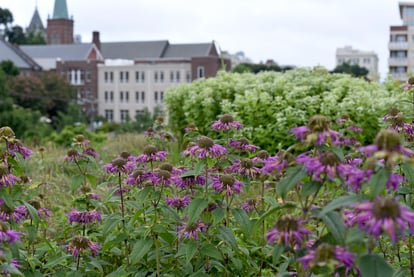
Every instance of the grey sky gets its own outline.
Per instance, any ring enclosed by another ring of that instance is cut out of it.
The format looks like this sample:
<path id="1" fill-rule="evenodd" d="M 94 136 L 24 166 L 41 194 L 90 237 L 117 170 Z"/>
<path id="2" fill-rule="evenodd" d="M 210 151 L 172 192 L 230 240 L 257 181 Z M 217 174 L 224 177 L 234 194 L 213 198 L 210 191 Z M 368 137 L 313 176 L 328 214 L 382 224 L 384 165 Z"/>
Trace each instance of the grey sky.
<path id="1" fill-rule="evenodd" d="M 398 7 L 398 0 L 213 0 L 205 1 L 183 0 L 67 0 L 69 13 L 75 19 L 75 33 L 82 35 L 82 42 L 90 42 L 91 32 L 95 30 L 101 31 L 101 41 L 168 40 L 173 43 L 203 42 L 216 41 L 220 48 L 231 52 L 244 51 L 246 55 L 256 62 L 272 59 L 282 65 L 310 66 L 321 65 L 331 70 L 335 65 L 335 48 L 350 45 L 357 49 L 376 52 L 380 60 L 380 71 L 382 79 L 387 72 L 389 25 L 401 25 Z M 24 27 L 28 26 L 36 4 L 36 0 L 0 0 L 0 7 L 10 9 L 14 15 L 15 23 Z M 54 0 L 37 0 L 38 10 L 45 24 L 48 16 L 53 13 Z"/>

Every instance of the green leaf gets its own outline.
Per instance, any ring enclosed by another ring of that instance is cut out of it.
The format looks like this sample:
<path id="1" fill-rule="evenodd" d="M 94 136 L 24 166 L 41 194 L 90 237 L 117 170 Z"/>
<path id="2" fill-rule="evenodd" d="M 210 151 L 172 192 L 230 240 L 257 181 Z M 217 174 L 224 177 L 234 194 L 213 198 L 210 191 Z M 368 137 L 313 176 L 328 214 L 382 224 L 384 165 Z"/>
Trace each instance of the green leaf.
<path id="1" fill-rule="evenodd" d="M 288 208 L 292 208 L 296 206 L 295 204 L 291 203 L 285 203 L 285 204 L 275 207 L 262 214 L 259 218 L 255 223 L 256 226 L 260 224 L 263 220 L 277 211 L 281 209 Z"/>
<path id="2" fill-rule="evenodd" d="M 50 268 L 55 266 L 59 264 L 60 265 L 66 264 L 62 262 L 72 257 L 71 255 L 67 255 L 65 256 L 54 258 L 49 259 L 47 264 L 42 267 L 47 268 L 45 269 Z"/>
<path id="3" fill-rule="evenodd" d="M 148 253 L 151 248 L 153 244 L 153 240 L 151 239 L 140 239 L 142 240 L 138 240 L 134 245 L 130 255 L 131 263 L 134 264 L 138 263 L 141 258 Z"/>
<path id="4" fill-rule="evenodd" d="M 188 205 L 189 221 L 188 223 L 190 224 L 194 222 L 198 219 L 200 215 L 203 211 L 208 205 L 208 201 L 206 199 L 196 198 L 191 201 L 189 207 Z"/>
<path id="5" fill-rule="evenodd" d="M 373 175 L 367 185 L 369 187 L 371 199 L 372 199 L 379 195 L 385 188 L 386 183 L 389 179 L 390 174 L 390 170 L 386 168 L 383 168 Z"/>
<path id="6" fill-rule="evenodd" d="M 82 175 L 76 175 L 72 177 L 71 182 L 71 190 L 74 191 L 75 191 L 81 186 L 84 179 L 84 176 Z"/>
<path id="7" fill-rule="evenodd" d="M 276 189 L 277 193 L 284 199 L 286 195 L 293 187 L 297 185 L 298 182 L 302 180 L 302 178 L 306 176 L 306 171 L 305 171 L 303 166 L 294 166 L 296 167 L 289 168 L 287 171 L 287 175 L 278 185 L 277 183 Z"/>
<path id="8" fill-rule="evenodd" d="M 197 244 L 193 242 L 188 242 L 186 246 L 186 263 L 189 263 L 194 256 L 197 251 Z"/>
<path id="9" fill-rule="evenodd" d="M 219 238 L 223 241 L 229 244 L 233 249 L 237 249 L 237 242 L 235 237 L 232 231 L 229 229 L 223 226 L 220 226 L 219 229 Z"/>
<path id="10" fill-rule="evenodd" d="M 30 216 L 36 226 L 40 221 L 40 219 L 37 213 L 37 210 L 30 204 L 24 201 L 23 202 L 24 206 L 26 207 L 30 215 Z"/>
<path id="11" fill-rule="evenodd" d="M 317 181 L 314 181 L 310 182 L 306 182 L 302 187 L 301 193 L 302 197 L 307 197 L 319 190 L 322 187 L 322 183 Z"/>
<path id="12" fill-rule="evenodd" d="M 343 245 L 345 241 L 345 231 L 346 229 L 342 219 L 339 213 L 335 211 L 331 211 L 321 216 L 322 219 L 327 226 L 327 227 L 332 235 L 339 244 Z"/>
<path id="13" fill-rule="evenodd" d="M 194 168 L 194 174 L 195 176 L 199 176 L 202 171 L 204 170 L 206 162 L 204 159 L 200 159 L 202 160 L 199 160 L 196 164 Z"/>
<path id="14" fill-rule="evenodd" d="M 383 257 L 377 254 L 366 254 L 361 257 L 359 261 L 360 270 L 363 277 L 378 277 L 393 276 L 393 270 L 391 266 L 385 261 Z"/>
<path id="15" fill-rule="evenodd" d="M 203 246 L 200 252 L 207 256 L 208 256 L 217 260 L 222 260 L 222 256 L 218 249 L 213 245 L 211 244 L 207 244 Z"/>
<path id="16" fill-rule="evenodd" d="M 401 268 L 397 270 L 397 272 L 396 270 L 392 276 L 393 277 L 402 277 L 409 276 L 410 274 L 408 269 L 405 269 Z"/>
<path id="17" fill-rule="evenodd" d="M 272 258 L 273 264 L 278 264 L 280 256 L 281 256 L 284 250 L 284 246 L 280 244 L 275 244 L 275 245 L 272 252 Z"/>
<path id="18" fill-rule="evenodd" d="M 221 222 L 225 217 L 225 209 L 221 208 L 217 208 L 212 211 L 213 221 L 213 225 L 215 225 Z"/>
<path id="19" fill-rule="evenodd" d="M 409 184 L 414 184 L 414 164 L 410 163 L 405 163 L 401 165 L 401 169 L 403 170 L 404 174 L 404 176 L 407 180 Z"/>
<path id="20" fill-rule="evenodd" d="M 362 196 L 358 195 L 345 195 L 347 196 L 342 196 L 338 198 L 335 199 L 326 205 L 321 211 L 319 215 L 320 217 L 328 213 L 329 212 L 342 207 L 345 206 L 352 205 L 350 204 L 356 203 L 362 200 Z"/>
<path id="21" fill-rule="evenodd" d="M 93 188 L 94 187 L 95 187 L 97 183 L 97 179 L 96 176 L 90 174 L 86 174 L 86 178 Z"/>
<path id="22" fill-rule="evenodd" d="M 113 214 L 111 215 L 110 215 L 103 220 L 104 222 L 104 224 L 102 228 L 102 231 L 104 235 L 105 236 L 112 232 L 112 231 L 118 224 L 121 220 L 121 217 L 117 214 Z"/>
<path id="23" fill-rule="evenodd" d="M 251 221 L 249 217 L 246 212 L 242 209 L 234 209 L 233 208 L 232 213 L 239 224 L 240 228 L 240 229 L 246 236 L 250 236 L 252 232 L 253 226 Z"/>

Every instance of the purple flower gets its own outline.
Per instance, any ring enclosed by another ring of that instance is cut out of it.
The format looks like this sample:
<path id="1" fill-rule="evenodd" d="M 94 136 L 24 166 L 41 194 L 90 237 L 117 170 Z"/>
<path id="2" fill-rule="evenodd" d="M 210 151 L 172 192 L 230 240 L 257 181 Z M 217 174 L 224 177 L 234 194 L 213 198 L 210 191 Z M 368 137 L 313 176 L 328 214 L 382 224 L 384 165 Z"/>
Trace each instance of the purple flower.
<path id="1" fill-rule="evenodd" d="M 276 176 L 280 175 L 283 169 L 284 169 L 288 166 L 288 162 L 285 160 L 278 156 L 270 156 L 272 157 L 268 157 L 264 162 L 264 165 L 262 169 L 262 172 L 266 174 L 275 174 Z"/>
<path id="2" fill-rule="evenodd" d="M 95 222 L 100 222 L 101 220 L 101 216 L 96 210 L 86 211 L 79 211 L 74 209 L 69 213 L 65 215 L 68 216 L 69 220 L 69 224 L 71 224 L 75 222 L 86 225 L 91 224 Z"/>
<path id="3" fill-rule="evenodd" d="M 356 133 L 360 133 L 362 132 L 362 128 L 361 128 L 357 126 L 351 125 L 353 126 L 349 126 L 348 129 L 349 130 Z"/>
<path id="4" fill-rule="evenodd" d="M 296 139 L 302 141 L 302 142 L 306 140 L 307 135 L 309 134 L 310 130 L 307 126 L 302 126 L 298 127 L 295 127 L 290 130 L 294 135 Z"/>
<path id="5" fill-rule="evenodd" d="M 318 265 L 323 265 L 330 264 L 335 265 L 335 272 L 338 273 L 341 269 L 345 269 L 345 277 L 354 270 L 358 271 L 355 266 L 356 255 L 352 253 L 347 251 L 344 247 L 340 246 L 334 246 L 324 243 L 319 245 L 316 249 L 309 250 L 306 255 L 297 259 L 297 261 L 302 263 L 304 268 L 311 270 Z"/>
<path id="6" fill-rule="evenodd" d="M 248 143 L 250 142 L 245 138 L 240 138 L 242 139 L 235 140 L 231 140 L 229 144 L 229 146 L 233 147 L 236 150 L 238 150 L 246 152 L 256 152 L 257 148 L 258 149 L 260 148 L 254 145 Z"/>
<path id="7" fill-rule="evenodd" d="M 18 223 L 23 219 L 25 218 L 27 214 L 27 210 L 25 206 L 23 205 L 15 206 L 14 208 L 10 208 L 5 204 L 4 200 L 0 198 L 0 220 L 6 222 L 14 222 Z"/>
<path id="8" fill-rule="evenodd" d="M 203 186 L 206 184 L 206 180 L 205 176 L 197 175 L 199 176 L 191 175 L 186 175 L 184 172 L 184 176 L 181 176 L 181 179 L 177 182 L 174 184 L 178 187 L 182 189 L 190 188 L 191 190 L 195 185 Z"/>
<path id="9" fill-rule="evenodd" d="M 37 208 L 37 213 L 40 218 L 44 220 L 45 219 L 49 217 L 50 215 L 50 210 L 46 208 L 39 208 L 38 210 Z"/>
<path id="10" fill-rule="evenodd" d="M 274 228 L 267 233 L 267 237 L 268 243 L 272 244 L 275 240 L 279 244 L 283 244 L 286 246 L 291 246 L 299 249 L 307 237 L 311 232 L 307 229 L 301 226 L 305 223 L 301 219 L 296 219 L 289 215 L 282 215 L 276 223 Z"/>
<path id="11" fill-rule="evenodd" d="M 71 162 L 78 161 L 82 159 L 82 155 L 76 149 L 72 148 L 68 150 L 66 155 L 63 157 L 64 161 Z"/>
<path id="12" fill-rule="evenodd" d="M 352 206 L 350 210 L 343 213 L 346 215 L 345 221 L 348 226 L 352 226 L 357 224 L 359 228 L 365 230 L 368 234 L 378 238 L 384 231 L 390 237 L 393 242 L 397 242 L 397 234 L 400 234 L 403 238 L 405 230 L 408 230 L 411 234 L 414 233 L 414 213 L 404 206 L 399 204 L 397 200 L 393 198 L 383 198 L 379 197 L 372 202 L 366 201 Z"/>
<path id="13" fill-rule="evenodd" d="M 330 121 L 327 117 L 320 115 L 314 115 L 309 121 L 307 126 L 302 126 L 291 129 L 291 132 L 295 135 L 296 139 L 302 142 L 307 143 L 312 143 L 316 145 L 323 145 L 327 143 L 331 143 L 334 145 L 339 145 L 343 144 L 342 142 L 342 138 L 341 134 L 337 132 L 330 129 Z"/>
<path id="14" fill-rule="evenodd" d="M 212 186 L 215 190 L 215 191 L 221 193 L 224 189 L 226 192 L 226 196 L 230 196 L 234 193 L 239 194 L 241 193 L 243 184 L 232 176 L 233 175 L 226 175 L 228 174 L 224 175 L 212 177 Z"/>
<path id="15" fill-rule="evenodd" d="M 72 240 L 66 247 L 67 250 L 72 253 L 73 257 L 76 259 L 79 255 L 83 255 L 88 249 L 90 250 L 93 257 L 98 255 L 99 253 L 100 245 L 97 243 L 92 241 L 86 237 L 81 236 L 77 236 L 72 239 Z"/>
<path id="16" fill-rule="evenodd" d="M 127 185 L 136 186 L 141 184 L 145 181 L 149 179 L 148 178 L 150 174 L 141 169 L 137 169 L 130 174 L 129 174 L 125 181 Z"/>
<path id="17" fill-rule="evenodd" d="M 147 129 L 144 133 L 145 136 L 150 137 L 154 137 L 157 133 L 154 129 L 150 127 L 150 128 Z"/>
<path id="18" fill-rule="evenodd" d="M 336 176 L 345 174 L 350 167 L 351 166 L 342 164 L 339 158 L 335 153 L 331 151 L 320 153 L 320 157 L 311 157 L 306 154 L 308 153 L 302 153 L 297 157 L 296 162 L 300 164 L 304 164 L 308 174 L 312 176 L 313 180 L 319 181 L 323 179 L 323 177 L 328 177 L 332 182 Z"/>
<path id="19" fill-rule="evenodd" d="M 255 167 L 252 160 L 248 158 L 245 158 L 245 159 L 233 161 L 233 164 L 225 170 L 229 173 L 236 173 L 241 175 L 242 176 L 250 177 L 252 179 L 256 178 L 261 172 L 259 168 Z"/>
<path id="20" fill-rule="evenodd" d="M 394 191 L 398 190 L 399 186 L 399 184 L 403 182 L 405 179 L 404 177 L 398 174 L 392 173 L 391 173 L 389 178 L 386 184 L 388 191 Z"/>
<path id="21" fill-rule="evenodd" d="M 199 138 L 196 146 L 193 146 L 189 149 L 188 150 L 190 155 L 194 157 L 203 158 L 217 158 L 222 156 L 226 154 L 228 150 L 224 147 L 220 145 L 216 144 L 210 138 L 203 136 Z"/>
<path id="22" fill-rule="evenodd" d="M 218 131 L 225 130 L 223 131 L 235 130 L 239 130 L 244 126 L 239 122 L 234 120 L 234 119 L 231 115 L 227 114 L 223 114 L 220 119 L 216 121 L 215 120 L 211 126 L 212 129 Z"/>
<path id="23" fill-rule="evenodd" d="M 155 146 L 151 145 L 147 145 L 144 149 L 142 154 L 137 157 L 137 161 L 141 163 L 146 163 L 156 161 L 161 161 L 165 160 L 167 156 L 167 152 L 163 151 L 157 151 L 157 149 Z"/>
<path id="24" fill-rule="evenodd" d="M 181 178 L 177 175 L 175 175 L 168 171 L 167 170 L 157 169 L 156 171 L 149 173 L 148 174 L 148 178 L 152 183 L 154 185 L 170 186 L 172 184 L 178 184 L 181 182 Z"/>
<path id="25" fill-rule="evenodd" d="M 3 243 L 7 243 L 12 244 L 16 241 L 20 241 L 20 236 L 19 238 L 20 233 L 14 230 L 8 230 L 6 225 L 4 223 L 0 223 L 0 242 Z"/>
<path id="26" fill-rule="evenodd" d="M 135 163 L 131 160 L 126 159 L 122 157 L 119 157 L 115 159 L 110 163 L 103 166 L 103 168 L 109 173 L 116 173 L 120 172 L 127 173 L 131 172 L 134 168 L 135 167 Z"/>
<path id="27" fill-rule="evenodd" d="M 6 174 L 2 175 L 1 170 L 1 166 L 0 169 L 0 187 L 9 187 L 13 185 L 20 180 L 20 179 L 12 174 Z"/>
<path id="28" fill-rule="evenodd" d="M 84 156 L 88 155 L 86 156 L 90 156 L 94 158 L 95 159 L 96 159 L 100 156 L 99 155 L 93 148 L 90 147 L 82 151 L 82 155 Z"/>
<path id="29" fill-rule="evenodd" d="M 251 212 L 251 211 L 255 210 L 257 202 L 256 199 L 249 199 L 248 201 L 241 204 L 241 208 L 247 212 Z"/>
<path id="30" fill-rule="evenodd" d="M 173 197 L 166 197 L 166 202 L 168 206 L 175 208 L 184 208 L 188 206 L 191 200 L 191 198 L 190 196 L 178 197 L 180 196 L 177 196 Z"/>
<path id="31" fill-rule="evenodd" d="M 16 140 L 15 142 L 11 143 L 8 142 L 7 145 L 7 150 L 9 153 L 11 155 L 15 157 L 16 157 L 16 153 L 18 153 L 22 155 L 23 159 L 27 159 L 28 158 L 32 155 L 33 151 L 30 149 L 23 146 L 20 141 Z"/>
<path id="32" fill-rule="evenodd" d="M 188 239 L 198 240 L 199 234 L 201 232 L 205 232 L 207 229 L 207 225 L 206 225 L 200 220 L 197 221 L 189 224 L 188 223 L 184 223 L 180 226 L 178 226 L 178 237 L 179 239 L 183 238 Z"/>

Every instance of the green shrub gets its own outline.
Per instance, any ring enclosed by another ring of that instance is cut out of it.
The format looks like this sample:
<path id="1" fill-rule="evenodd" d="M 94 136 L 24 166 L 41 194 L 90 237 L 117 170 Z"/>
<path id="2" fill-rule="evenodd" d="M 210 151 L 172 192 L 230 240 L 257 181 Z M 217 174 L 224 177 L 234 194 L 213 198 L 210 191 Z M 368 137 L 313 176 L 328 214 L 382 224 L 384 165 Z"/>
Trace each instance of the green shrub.
<path id="1" fill-rule="evenodd" d="M 344 74 L 332 74 L 322 68 L 300 68 L 283 73 L 273 72 L 235 74 L 220 72 L 217 77 L 199 80 L 187 85 L 172 88 L 167 92 L 165 101 L 168 108 L 169 118 L 169 125 L 178 137 L 182 137 L 184 128 L 190 123 L 196 123 L 201 133 L 211 135 L 210 125 L 220 114 L 229 113 L 246 126 L 240 134 L 250 139 L 252 143 L 272 151 L 276 151 L 292 144 L 294 140 L 289 131 L 292 127 L 305 125 L 310 117 L 316 114 L 322 114 L 328 116 L 333 122 L 342 115 L 347 114 L 353 122 L 358 122 L 363 129 L 363 142 L 372 141 L 380 126 L 382 117 L 389 108 L 407 97 L 395 83 L 388 82 L 384 85 L 373 83 Z"/>
<path id="2" fill-rule="evenodd" d="M 69 146 L 71 143 L 73 138 L 77 135 L 81 134 L 88 138 L 93 144 L 100 144 L 106 141 L 107 137 L 108 136 L 104 133 L 94 133 L 87 130 L 86 126 L 81 124 L 82 125 L 74 126 L 68 125 L 64 127 L 64 128 L 61 132 L 57 133 L 58 132 L 53 132 L 50 137 L 50 141 L 51 140 L 57 144 L 63 146 Z"/>

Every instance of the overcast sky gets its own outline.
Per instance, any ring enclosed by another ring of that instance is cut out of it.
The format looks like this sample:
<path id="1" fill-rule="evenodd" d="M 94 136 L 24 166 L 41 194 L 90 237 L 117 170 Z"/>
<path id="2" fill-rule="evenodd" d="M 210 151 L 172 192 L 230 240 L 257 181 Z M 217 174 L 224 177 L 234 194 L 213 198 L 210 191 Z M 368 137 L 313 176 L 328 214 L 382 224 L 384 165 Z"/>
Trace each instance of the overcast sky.
<path id="1" fill-rule="evenodd" d="M 91 41 L 91 33 L 95 30 L 100 31 L 102 42 L 115 41 L 168 40 L 172 43 L 191 43 L 216 41 L 221 50 L 226 50 L 232 53 L 242 51 L 255 62 L 265 61 L 270 58 L 282 65 L 311 66 L 321 65 L 333 70 L 335 63 L 335 49 L 347 45 L 361 50 L 374 51 L 379 55 L 381 77 L 383 78 L 387 72 L 389 25 L 401 25 L 398 7 L 398 0 L 210 0 L 206 1 L 180 0 L 67 0 L 69 14 L 73 16 L 75 23 L 75 34 L 81 35 L 83 43 Z M 0 7 L 10 9 L 14 17 L 14 24 L 26 27 L 29 23 L 37 2 L 39 13 L 45 25 L 48 16 L 53 14 L 54 0 L 0 0 Z"/>

